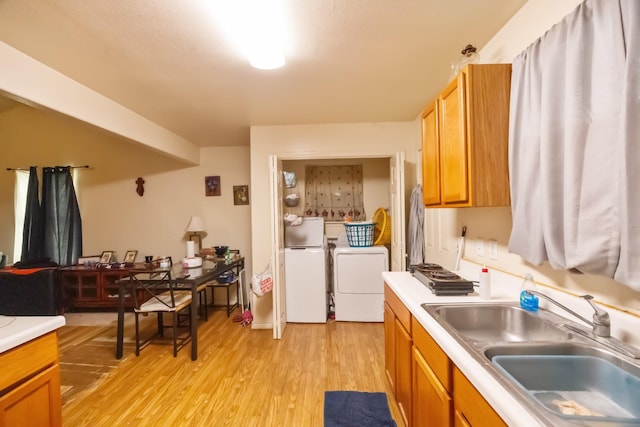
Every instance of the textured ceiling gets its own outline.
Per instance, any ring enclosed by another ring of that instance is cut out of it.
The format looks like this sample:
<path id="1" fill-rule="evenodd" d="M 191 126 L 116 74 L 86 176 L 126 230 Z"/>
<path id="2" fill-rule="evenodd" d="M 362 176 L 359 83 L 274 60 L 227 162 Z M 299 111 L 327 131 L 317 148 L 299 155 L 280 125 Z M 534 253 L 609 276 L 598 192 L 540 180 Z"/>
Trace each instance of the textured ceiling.
<path id="1" fill-rule="evenodd" d="M 399 121 L 414 120 L 426 103 L 438 93 L 450 77 L 450 64 L 460 59 L 460 50 L 469 42 L 481 48 L 527 0 L 284 0 L 287 40 L 285 47 L 287 64 L 281 69 L 267 71 L 254 69 L 236 53 L 222 34 L 209 0 L 0 0 L 0 40 L 198 145 L 205 146 L 248 145 L 250 125 Z"/>

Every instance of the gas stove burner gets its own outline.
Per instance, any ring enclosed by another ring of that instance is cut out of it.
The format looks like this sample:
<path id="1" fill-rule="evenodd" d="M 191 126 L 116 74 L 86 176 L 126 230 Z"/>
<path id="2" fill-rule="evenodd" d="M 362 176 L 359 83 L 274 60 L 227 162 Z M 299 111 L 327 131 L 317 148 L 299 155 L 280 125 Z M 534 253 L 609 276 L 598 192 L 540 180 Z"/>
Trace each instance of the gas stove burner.
<path id="1" fill-rule="evenodd" d="M 444 270 L 443 267 L 437 264 L 431 263 L 422 263 L 424 264 L 420 264 L 414 265 L 412 267 L 412 271 L 415 270 L 421 271 L 423 272 L 439 270 Z"/>
<path id="2" fill-rule="evenodd" d="M 474 287 L 472 282 L 464 279 L 456 274 L 439 266 L 439 269 L 431 270 L 418 268 L 422 266 L 415 266 L 413 276 L 422 283 L 437 296 L 450 295 L 448 296 L 467 295 L 474 292 Z"/>
<path id="3" fill-rule="evenodd" d="M 454 273 L 446 270 L 440 271 L 431 271 L 427 273 L 428 277 L 435 281 L 459 281 L 463 280 L 461 277 Z"/>

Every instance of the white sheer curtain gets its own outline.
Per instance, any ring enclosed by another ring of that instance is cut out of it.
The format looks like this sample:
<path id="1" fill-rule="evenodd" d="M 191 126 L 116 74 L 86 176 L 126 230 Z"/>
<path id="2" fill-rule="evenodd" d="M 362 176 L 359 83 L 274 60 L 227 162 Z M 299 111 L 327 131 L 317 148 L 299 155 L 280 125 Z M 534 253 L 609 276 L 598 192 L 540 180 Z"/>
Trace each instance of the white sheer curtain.
<path id="1" fill-rule="evenodd" d="M 14 206 L 14 225 L 15 223 L 14 234 L 13 263 L 20 261 L 22 250 L 24 222 L 25 216 L 27 193 L 29 178 L 29 171 L 16 170 L 15 173 Z"/>
<path id="2" fill-rule="evenodd" d="M 328 221 L 343 221 L 347 215 L 355 221 L 366 220 L 363 198 L 363 178 L 361 165 L 347 165 L 343 166 L 307 166 L 305 173 L 305 203 L 304 216 L 322 217 Z"/>
<path id="3" fill-rule="evenodd" d="M 537 265 L 547 260 L 556 269 L 572 269 L 610 276 L 640 291 L 640 264 L 630 262 L 640 256 L 640 197 L 633 191 L 639 180 L 640 99 L 638 30 L 640 7 L 636 0 L 587 0 L 513 60 L 509 146 L 513 225 L 508 249 Z"/>

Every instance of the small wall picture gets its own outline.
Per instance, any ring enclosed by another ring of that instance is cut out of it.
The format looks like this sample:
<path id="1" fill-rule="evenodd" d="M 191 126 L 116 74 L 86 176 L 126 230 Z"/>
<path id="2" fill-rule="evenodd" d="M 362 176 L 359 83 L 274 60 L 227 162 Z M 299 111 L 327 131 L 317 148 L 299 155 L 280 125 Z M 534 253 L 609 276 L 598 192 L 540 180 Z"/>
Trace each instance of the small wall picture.
<path id="1" fill-rule="evenodd" d="M 220 180 L 220 176 L 205 176 L 205 196 L 221 196 Z"/>
<path id="2" fill-rule="evenodd" d="M 128 263 L 134 263 L 137 256 L 138 251 L 136 250 L 127 250 L 124 256 L 123 262 Z"/>
<path id="3" fill-rule="evenodd" d="M 100 263 L 109 263 L 113 260 L 114 256 L 114 251 L 103 251 L 100 257 Z"/>
<path id="4" fill-rule="evenodd" d="M 249 205 L 249 194 L 248 185 L 240 185 L 238 186 L 233 186 L 234 201 L 234 205 Z"/>

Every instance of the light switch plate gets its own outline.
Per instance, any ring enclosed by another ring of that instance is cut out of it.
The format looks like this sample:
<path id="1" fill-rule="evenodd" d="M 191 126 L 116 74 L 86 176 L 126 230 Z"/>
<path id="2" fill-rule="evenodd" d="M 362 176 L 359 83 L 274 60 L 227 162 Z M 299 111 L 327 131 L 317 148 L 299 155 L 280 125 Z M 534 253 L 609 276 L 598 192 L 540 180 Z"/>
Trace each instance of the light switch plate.
<path id="1" fill-rule="evenodd" d="M 476 243 L 476 255 L 480 257 L 484 257 L 485 256 L 484 251 L 484 240 L 481 238 L 479 238 Z"/>
<path id="2" fill-rule="evenodd" d="M 493 260 L 498 260 L 498 244 L 496 240 L 490 240 L 489 243 L 489 258 Z"/>

